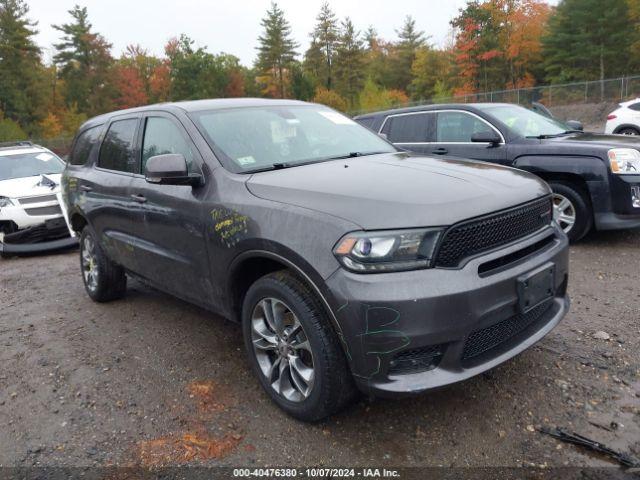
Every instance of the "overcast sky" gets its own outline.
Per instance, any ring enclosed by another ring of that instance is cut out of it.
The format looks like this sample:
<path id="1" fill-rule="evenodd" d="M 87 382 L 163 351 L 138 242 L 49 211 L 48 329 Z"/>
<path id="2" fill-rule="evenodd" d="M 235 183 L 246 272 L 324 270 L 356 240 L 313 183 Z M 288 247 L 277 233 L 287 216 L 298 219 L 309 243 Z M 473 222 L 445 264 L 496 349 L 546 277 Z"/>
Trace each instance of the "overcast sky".
<path id="1" fill-rule="evenodd" d="M 59 39 L 59 33 L 50 25 L 69 22 L 68 10 L 77 3 L 88 8 L 89 18 L 95 29 L 113 44 L 113 54 L 118 57 L 126 46 L 136 42 L 156 54 L 162 54 L 164 46 L 168 39 L 185 32 L 200 46 L 207 46 L 211 53 L 224 52 L 234 54 L 247 66 L 253 63 L 256 53 L 257 38 L 261 30 L 260 21 L 269 7 L 271 0 L 183 0 L 177 1 L 153 0 L 27 0 L 30 10 L 30 18 L 39 22 L 37 41 L 43 47 L 45 60 L 49 61 L 51 57 L 51 46 Z M 418 27 L 431 37 L 432 44 L 442 45 L 446 40 L 450 27 L 449 22 L 467 1 L 462 0 L 334 0 L 329 3 L 340 18 L 350 16 L 360 31 L 372 24 L 384 39 L 396 39 L 395 30 L 401 26 L 406 15 L 412 15 L 416 20 Z M 278 4 L 284 11 L 292 27 L 294 37 L 300 45 L 299 53 L 303 53 L 308 45 L 309 35 L 313 28 L 316 16 L 323 0 L 279 0 Z"/>

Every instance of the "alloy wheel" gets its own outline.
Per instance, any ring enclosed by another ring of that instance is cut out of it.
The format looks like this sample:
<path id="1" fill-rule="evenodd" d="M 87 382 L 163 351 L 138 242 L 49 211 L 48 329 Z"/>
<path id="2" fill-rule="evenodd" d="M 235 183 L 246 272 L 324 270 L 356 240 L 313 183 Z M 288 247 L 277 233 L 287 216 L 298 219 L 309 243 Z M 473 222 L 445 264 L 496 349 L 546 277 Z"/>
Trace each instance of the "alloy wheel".
<path id="1" fill-rule="evenodd" d="M 98 285 L 98 277 L 99 275 L 95 244 L 91 236 L 86 236 L 82 244 L 81 255 L 82 271 L 86 286 L 91 292 L 95 291 Z"/>
<path id="2" fill-rule="evenodd" d="M 553 218 L 560 226 L 564 232 L 568 234 L 573 227 L 576 221 L 576 209 L 572 202 L 566 197 L 558 193 L 553 193 L 553 203 L 554 207 L 553 212 Z"/>
<path id="3" fill-rule="evenodd" d="M 251 335 L 253 348 L 260 370 L 273 390 L 288 401 L 295 402 L 300 402 L 308 398 L 314 388 L 315 372 L 312 350 L 307 336 L 298 318 L 288 306 L 281 300 L 269 297 L 261 300 L 254 308 L 251 319 Z"/>

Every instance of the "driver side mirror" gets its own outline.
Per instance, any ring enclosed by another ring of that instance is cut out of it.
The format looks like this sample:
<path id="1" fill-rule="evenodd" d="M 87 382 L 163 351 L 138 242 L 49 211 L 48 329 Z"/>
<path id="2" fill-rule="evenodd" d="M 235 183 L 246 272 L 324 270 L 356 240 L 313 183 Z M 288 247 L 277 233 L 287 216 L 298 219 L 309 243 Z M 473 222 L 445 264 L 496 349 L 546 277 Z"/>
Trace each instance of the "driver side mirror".
<path id="1" fill-rule="evenodd" d="M 500 144 L 501 140 L 500 136 L 493 130 L 488 130 L 486 131 L 473 133 L 471 137 L 471 141 L 475 143 L 488 143 L 494 146 Z"/>
<path id="2" fill-rule="evenodd" d="M 185 185 L 198 186 L 202 185 L 203 177 L 199 174 L 189 174 L 186 160 L 182 154 L 163 154 L 155 156 L 149 158 L 145 165 L 145 177 L 146 181 L 153 184 L 176 185 Z"/>

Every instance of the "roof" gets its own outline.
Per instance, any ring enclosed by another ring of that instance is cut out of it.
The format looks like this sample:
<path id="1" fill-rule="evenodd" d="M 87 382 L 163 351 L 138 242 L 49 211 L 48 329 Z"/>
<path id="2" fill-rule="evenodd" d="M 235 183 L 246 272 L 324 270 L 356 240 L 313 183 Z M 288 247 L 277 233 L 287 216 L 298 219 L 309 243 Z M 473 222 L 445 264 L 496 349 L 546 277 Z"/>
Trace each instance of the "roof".
<path id="1" fill-rule="evenodd" d="M 0 157 L 15 155 L 35 153 L 45 153 L 49 154 L 50 153 L 46 148 L 35 145 L 25 145 L 21 146 L 8 147 L 0 148 Z"/>
<path id="2" fill-rule="evenodd" d="M 135 113 L 153 110 L 181 109 L 186 112 L 192 112 L 210 110 L 272 106 L 286 106 L 309 105 L 309 103 L 296 100 L 253 98 L 222 98 L 218 99 L 188 100 L 185 101 L 161 103 L 128 109 L 115 111 L 91 118 L 81 127 L 97 125 L 106 122 L 113 116 L 131 113 Z"/>
<path id="3" fill-rule="evenodd" d="M 433 110 L 450 109 L 472 110 L 474 109 L 492 106 L 502 106 L 511 105 L 513 104 L 501 103 L 453 103 L 449 104 L 429 104 L 393 109 L 382 111 L 368 113 L 356 116 L 355 119 L 361 119 L 380 116 L 383 115 L 389 115 Z"/>

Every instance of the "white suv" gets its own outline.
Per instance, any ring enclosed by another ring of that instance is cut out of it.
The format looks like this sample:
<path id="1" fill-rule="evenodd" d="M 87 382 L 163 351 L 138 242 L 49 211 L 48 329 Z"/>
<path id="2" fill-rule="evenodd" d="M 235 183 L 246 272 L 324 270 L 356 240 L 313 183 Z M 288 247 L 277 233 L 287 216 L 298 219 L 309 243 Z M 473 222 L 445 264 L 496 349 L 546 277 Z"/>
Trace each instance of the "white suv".
<path id="1" fill-rule="evenodd" d="M 61 175 L 65 164 L 56 154 L 45 148 L 26 142 L 19 142 L 10 144 L 0 144 L 0 253 L 4 256 L 10 254 L 29 253 L 64 248 L 78 243 L 71 235 L 61 201 L 60 186 Z"/>
<path id="2" fill-rule="evenodd" d="M 637 99 L 621 103 L 619 108 L 608 115 L 605 130 L 606 134 L 640 135 L 640 98 L 635 98 Z"/>

